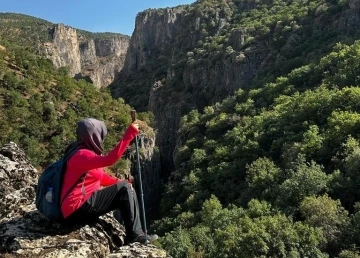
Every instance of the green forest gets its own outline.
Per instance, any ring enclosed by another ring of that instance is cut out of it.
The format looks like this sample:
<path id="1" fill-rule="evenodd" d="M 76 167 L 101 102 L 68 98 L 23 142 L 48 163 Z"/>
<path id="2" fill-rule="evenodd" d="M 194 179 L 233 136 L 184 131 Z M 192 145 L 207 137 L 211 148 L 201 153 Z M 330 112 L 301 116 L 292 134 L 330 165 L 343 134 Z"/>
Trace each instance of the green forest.
<path id="1" fill-rule="evenodd" d="M 6 49 L 0 50 L 0 144 L 13 141 L 23 147 L 34 166 L 42 167 L 55 160 L 67 144 L 74 140 L 74 129 L 77 119 L 89 116 L 104 120 L 110 131 L 106 143 L 107 150 L 113 146 L 130 121 L 129 112 L 132 106 L 146 113 L 151 81 L 163 81 L 170 66 L 175 72 L 173 80 L 164 82 L 167 86 L 163 93 L 163 101 L 182 101 L 185 107 L 178 132 L 180 143 L 175 151 L 174 170 L 167 179 L 161 201 L 161 219 L 150 223 L 150 231 L 159 234 L 159 245 L 175 258 L 215 258 L 220 257 L 271 258 L 360 258 L 360 38 L 359 19 L 360 2 L 355 0 L 202 0 L 185 7 L 184 26 L 176 41 L 162 52 L 154 50 L 152 59 L 136 73 L 121 82 L 116 82 L 108 89 L 99 90 L 83 80 L 75 80 L 69 77 L 65 68 L 55 69 L 51 62 L 38 55 L 30 43 L 24 41 L 17 27 L 26 28 L 27 21 L 18 16 L 12 26 L 0 27 L 0 45 Z M 183 78 L 184 72 L 201 66 L 212 67 L 225 62 L 244 63 L 244 49 L 264 43 L 268 48 L 268 65 L 256 75 L 250 86 L 231 93 L 215 90 L 216 82 L 210 82 L 208 91 L 185 84 Z M 186 43 L 189 27 L 185 23 L 195 17 L 201 17 L 199 38 L 195 48 Z M 231 47 L 231 31 L 245 28 L 249 34 L 238 50 Z M 216 16 L 223 18 L 227 23 L 219 30 L 214 21 Z M 353 26 L 347 25 L 348 30 L 338 30 L 346 16 Z M 191 111 L 190 96 L 202 99 Z M 47 22 L 27 17 L 37 26 Z M 214 104 L 210 101 L 216 93 L 222 100 Z M 49 35 L 43 31 L 41 35 L 31 30 L 31 34 L 45 38 Z M 148 120 L 151 114 L 144 113 L 138 118 Z M 111 97 L 115 90 L 122 98 Z"/>
<path id="2" fill-rule="evenodd" d="M 130 113 L 131 107 L 121 99 L 113 99 L 108 89 L 99 90 L 84 80 L 75 80 L 69 76 L 65 66 L 57 70 L 50 60 L 38 55 L 34 50 L 37 42 L 23 36 L 34 34 L 37 38 L 36 25 L 43 24 L 42 20 L 26 16 L 11 14 L 0 14 L 0 20 L 10 20 L 7 26 L 0 26 L 0 119 L 0 144 L 2 145 L 11 141 L 16 143 L 24 149 L 32 164 L 40 170 L 56 160 L 61 156 L 67 145 L 76 139 L 75 131 L 77 122 L 81 119 L 87 117 L 94 117 L 105 121 L 108 128 L 109 134 L 106 138 L 104 143 L 107 150 L 113 147 L 131 122 Z M 112 171 L 116 172 L 117 168 L 127 169 L 128 163 L 121 161 Z M 138 117 L 150 123 L 148 114 L 140 113 Z M 10 32 L 15 30 L 18 34 Z M 21 29 L 26 32 L 20 33 Z"/>
<path id="3" fill-rule="evenodd" d="M 310 69 L 307 65 L 296 69 L 259 89 L 241 90 L 217 105 L 206 107 L 203 112 L 193 111 L 183 117 L 181 131 L 185 142 L 177 152 L 175 161 L 177 168 L 162 200 L 163 213 L 168 215 L 153 226 L 165 235 L 161 242 L 177 257 L 360 257 L 357 250 L 359 235 L 359 218 L 360 126 L 360 91 L 355 73 L 359 70 L 360 41 L 356 42 L 350 46 L 339 44 Z M 313 89 L 299 90 L 305 84 L 314 85 Z M 264 106 L 264 102 L 271 104 Z"/>

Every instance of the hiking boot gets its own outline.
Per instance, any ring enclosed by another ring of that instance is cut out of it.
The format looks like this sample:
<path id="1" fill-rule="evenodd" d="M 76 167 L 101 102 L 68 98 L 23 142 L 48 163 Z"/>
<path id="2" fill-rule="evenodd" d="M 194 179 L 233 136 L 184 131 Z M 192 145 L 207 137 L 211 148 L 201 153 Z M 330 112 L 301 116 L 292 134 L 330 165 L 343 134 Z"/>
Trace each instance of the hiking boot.
<path id="1" fill-rule="evenodd" d="M 152 242 L 158 239 L 158 235 L 155 234 L 151 235 L 147 234 L 145 238 L 145 234 L 143 233 L 133 238 L 130 242 L 131 243 L 137 242 L 143 244 L 147 244 Z"/>

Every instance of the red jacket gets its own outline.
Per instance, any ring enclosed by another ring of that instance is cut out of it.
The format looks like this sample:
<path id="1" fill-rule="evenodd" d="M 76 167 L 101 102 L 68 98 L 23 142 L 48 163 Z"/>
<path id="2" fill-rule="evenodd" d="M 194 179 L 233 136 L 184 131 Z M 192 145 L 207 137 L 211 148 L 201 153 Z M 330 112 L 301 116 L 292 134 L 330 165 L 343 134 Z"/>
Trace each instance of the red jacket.
<path id="1" fill-rule="evenodd" d="M 103 186 L 109 186 L 118 182 L 118 179 L 107 174 L 103 169 L 105 167 L 110 166 L 115 164 L 125 151 L 130 143 L 139 132 L 134 126 L 130 125 L 123 137 L 114 149 L 110 151 L 107 155 L 101 156 L 88 149 L 80 149 L 68 160 L 67 167 L 64 177 L 64 181 L 61 194 L 61 201 L 69 190 L 84 173 L 87 172 L 84 179 L 80 181 L 72 191 L 68 195 L 63 202 L 61 208 L 64 219 L 67 217 L 80 207 L 91 196 L 94 191 L 99 190 Z M 82 191 L 83 187 L 84 193 Z"/>

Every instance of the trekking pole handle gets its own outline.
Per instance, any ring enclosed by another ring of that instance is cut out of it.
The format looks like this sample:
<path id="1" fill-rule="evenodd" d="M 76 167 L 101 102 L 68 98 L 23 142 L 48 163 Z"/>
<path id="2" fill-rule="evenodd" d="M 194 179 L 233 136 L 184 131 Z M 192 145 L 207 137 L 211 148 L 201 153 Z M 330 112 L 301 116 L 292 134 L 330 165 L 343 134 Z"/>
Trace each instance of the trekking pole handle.
<path id="1" fill-rule="evenodd" d="M 141 200 L 142 214 L 144 226 L 144 230 L 146 242 L 146 244 L 148 243 L 147 239 L 147 235 L 146 218 L 145 212 L 144 197 L 142 185 L 141 171 L 140 160 L 139 150 L 138 143 L 138 136 L 135 137 L 135 142 L 137 161 L 137 167 L 139 179 L 140 192 Z M 135 110 L 131 110 L 131 113 L 130 111 L 132 122 L 135 122 L 136 118 L 136 112 Z"/>
<path id="2" fill-rule="evenodd" d="M 130 111 L 132 121 L 133 123 L 136 119 L 136 110 L 131 110 L 131 113 Z"/>

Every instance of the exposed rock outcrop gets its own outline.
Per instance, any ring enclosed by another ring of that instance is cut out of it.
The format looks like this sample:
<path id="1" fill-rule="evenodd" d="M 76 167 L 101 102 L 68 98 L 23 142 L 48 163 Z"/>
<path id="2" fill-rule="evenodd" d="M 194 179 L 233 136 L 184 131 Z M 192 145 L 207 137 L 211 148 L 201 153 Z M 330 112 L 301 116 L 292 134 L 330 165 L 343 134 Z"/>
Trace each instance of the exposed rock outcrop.
<path id="1" fill-rule="evenodd" d="M 101 257 L 169 257 L 165 251 L 159 249 L 152 245 L 145 246 L 138 244 L 123 246 L 124 233 L 124 229 L 114 218 L 112 214 L 108 214 L 99 218 L 97 222 L 92 225 L 67 227 L 59 224 L 50 222 L 36 210 L 34 202 L 38 173 L 26 158 L 24 153 L 13 142 L 4 146 L 0 151 L 0 196 L 1 200 L 0 205 L 0 257 Z"/>
<path id="2" fill-rule="evenodd" d="M 358 0 L 349 0 L 349 5 L 350 9 L 345 10 L 342 14 L 331 26 L 331 27 L 341 35 L 342 34 L 352 34 L 357 33 L 360 25 L 360 17 L 359 13 L 360 7 L 360 1 Z"/>
<path id="3" fill-rule="evenodd" d="M 360 9 L 360 1 L 358 0 L 350 0 L 349 3 L 350 8 L 357 11 Z"/>
<path id="4" fill-rule="evenodd" d="M 174 159 L 173 156 L 175 148 L 176 140 L 176 133 L 179 127 L 179 122 L 181 118 L 182 114 L 182 110 L 183 104 L 179 101 L 166 101 L 167 97 L 168 96 L 164 96 L 163 88 L 167 86 L 160 81 L 156 81 L 153 85 L 150 92 L 149 103 L 149 110 L 155 114 L 156 118 L 156 125 L 158 133 L 162 137 L 157 137 L 157 145 L 159 146 L 159 150 L 161 159 L 161 170 L 162 172 L 158 180 L 160 181 L 162 177 L 167 176 L 166 173 L 173 170 L 173 163 Z M 193 96 L 188 96 L 191 98 Z"/>
<path id="5" fill-rule="evenodd" d="M 127 55 L 122 73 L 127 76 L 137 71 L 152 57 L 152 53 L 155 49 L 159 51 L 163 50 L 168 44 L 173 42 L 179 30 L 179 24 L 185 7 L 179 7 L 175 8 L 169 8 L 160 10 L 149 10 L 138 14 L 135 23 L 135 29 L 130 41 Z"/>
<path id="6" fill-rule="evenodd" d="M 0 51 L 5 52 L 6 50 L 6 48 L 4 46 L 0 45 Z"/>
<path id="7" fill-rule="evenodd" d="M 53 42 L 49 42 L 44 44 L 46 56 L 53 62 L 56 67 L 67 67 L 71 75 L 75 75 L 81 72 L 80 54 L 79 49 L 79 44 L 77 38 L 77 33 L 75 29 L 59 24 L 54 27 L 52 31 Z"/>
<path id="8" fill-rule="evenodd" d="M 44 55 L 51 60 L 56 67 L 67 67 L 71 76 L 78 78 L 86 78 L 94 83 L 98 87 L 106 87 L 113 81 L 122 68 L 124 63 L 125 57 L 129 43 L 129 37 L 114 34 L 113 37 L 108 37 L 105 39 L 101 39 L 85 36 L 77 31 L 77 30 L 62 24 L 57 24 L 50 32 L 53 38 L 52 42 L 48 42 L 44 43 Z"/>

